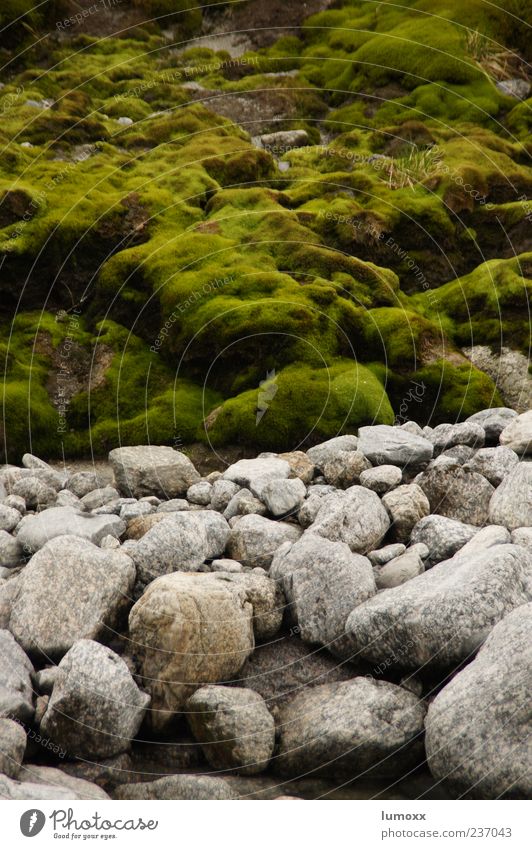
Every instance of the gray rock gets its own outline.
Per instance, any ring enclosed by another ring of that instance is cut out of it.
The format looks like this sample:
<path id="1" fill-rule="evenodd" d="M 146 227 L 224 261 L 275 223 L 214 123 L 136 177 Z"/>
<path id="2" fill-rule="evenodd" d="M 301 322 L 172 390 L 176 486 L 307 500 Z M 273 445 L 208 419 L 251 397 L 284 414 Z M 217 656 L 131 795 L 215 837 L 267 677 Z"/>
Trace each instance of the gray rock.
<path id="1" fill-rule="evenodd" d="M 71 776 L 62 770 L 56 768 L 37 765 L 27 764 L 22 767 L 20 776 L 21 782 L 15 791 L 22 795 L 13 796 L 10 798 L 39 799 L 104 800 L 109 800 L 109 796 L 102 788 L 91 782 Z"/>
<path id="2" fill-rule="evenodd" d="M 19 512 L 22 517 L 26 512 L 26 505 L 24 500 L 21 496 L 13 495 L 9 495 L 2 500 L 2 504 Z"/>
<path id="3" fill-rule="evenodd" d="M 342 640 L 348 615 L 356 606 L 372 596 L 376 590 L 372 567 L 368 559 L 353 553 L 345 543 L 329 541 L 308 531 L 293 546 L 285 545 L 275 554 L 270 571 L 271 576 L 282 584 L 290 609 L 292 620 L 297 626 L 301 637 L 305 642 L 321 644 L 336 652 L 337 642 Z"/>
<path id="4" fill-rule="evenodd" d="M 209 765 L 215 769 L 226 770 L 234 770 L 243 775 L 252 775 L 265 771 L 273 754 L 275 742 L 275 723 L 262 697 L 255 691 L 237 687 L 227 687 L 210 685 L 197 690 L 186 703 L 186 716 L 194 737 L 200 744 Z"/>
<path id="5" fill-rule="evenodd" d="M 345 663 L 339 663 L 324 651 L 311 648 L 294 635 L 289 635 L 272 642 L 259 645 L 245 663 L 238 677 L 238 685 L 257 691 L 263 698 L 270 709 L 294 695 L 314 686 L 351 679 L 354 674 L 353 668 Z"/>
<path id="6" fill-rule="evenodd" d="M 40 727 L 41 733 L 49 737 L 72 757 L 87 758 L 106 758 L 127 750 L 139 729 L 150 698 L 137 687 L 125 662 L 110 649 L 90 640 L 78 640 L 60 661 L 52 693 Z"/>
<path id="7" fill-rule="evenodd" d="M 507 407 L 492 408 L 477 412 L 467 419 L 468 422 L 474 422 L 480 424 L 483 428 L 485 432 L 485 439 L 487 444 L 498 444 L 500 435 L 505 428 L 517 415 L 516 411 Z"/>
<path id="8" fill-rule="evenodd" d="M 458 444 L 443 451 L 436 460 L 440 458 L 448 458 L 453 459 L 461 465 L 465 464 L 468 461 L 475 455 L 476 451 L 477 450 L 467 445 Z M 482 437 L 484 442 L 484 431 Z"/>
<path id="9" fill-rule="evenodd" d="M 12 606 L 9 628 L 22 647 L 31 652 L 41 652 L 48 657 L 60 657 L 79 639 L 99 639 L 112 634 L 128 605 L 135 578 L 135 568 L 130 558 L 120 551 L 102 550 L 86 540 L 71 536 L 56 538 L 45 545 L 24 568 L 17 583 L 17 593 Z"/>
<path id="10" fill-rule="evenodd" d="M 302 692 L 280 706 L 278 721 L 280 740 L 274 764 L 276 770 L 284 776 L 296 777 L 321 776 L 352 781 L 358 777 L 398 777 L 422 762 L 424 754 L 421 739 L 425 710 L 423 704 L 409 691 L 388 682 L 359 677 L 350 681 L 323 685 Z"/>
<path id="11" fill-rule="evenodd" d="M 120 509 L 119 516 L 126 523 L 139 516 L 150 515 L 155 512 L 156 509 L 154 505 L 144 502 L 138 502 L 123 505 Z"/>
<path id="12" fill-rule="evenodd" d="M 307 457 L 316 468 L 317 470 L 322 471 L 327 463 L 334 461 L 340 453 L 356 451 L 358 447 L 358 438 L 353 435 L 342 435 L 328 440 L 310 448 L 307 452 Z"/>
<path id="13" fill-rule="evenodd" d="M 211 509 L 223 512 L 227 507 L 233 497 L 239 490 L 239 485 L 231 481 L 219 479 L 212 484 L 210 505 Z"/>
<path id="14" fill-rule="evenodd" d="M 210 504 L 212 489 L 212 484 L 205 480 L 203 480 L 192 485 L 187 491 L 187 500 L 191 503 L 206 506 Z"/>
<path id="15" fill-rule="evenodd" d="M 275 480 L 268 481 L 261 489 L 260 497 L 261 501 L 265 504 L 269 512 L 275 517 L 284 516 L 297 510 L 302 505 L 306 495 L 306 488 L 303 482 L 298 478 L 293 479 Z"/>
<path id="16" fill-rule="evenodd" d="M 309 494 L 298 513 L 298 521 L 303 528 L 308 528 L 315 520 L 322 504 L 322 499 L 326 495 L 332 494 L 335 491 L 333 487 L 317 486 L 313 486 L 308 489 Z"/>
<path id="17" fill-rule="evenodd" d="M 478 551 L 488 549 L 496 545 L 507 544 L 511 543 L 511 536 L 509 531 L 504 527 L 500 526 L 490 525 L 478 531 L 454 556 L 459 557 L 468 554 L 476 554 Z"/>
<path id="18" fill-rule="evenodd" d="M 448 467 L 433 467 L 424 472 L 416 481 L 425 493 L 430 503 L 431 513 L 436 513 L 461 522 L 482 526 L 488 522 L 490 501 L 495 489 L 481 474 L 467 470 L 463 467 L 454 464 Z M 493 525 L 499 523 L 492 520 Z"/>
<path id="19" fill-rule="evenodd" d="M 253 495 L 251 491 L 245 487 L 237 491 L 230 500 L 223 513 L 224 518 L 229 521 L 233 517 L 246 515 L 265 515 L 267 511 L 266 507 L 260 499 Z"/>
<path id="20" fill-rule="evenodd" d="M 386 589 L 396 587 L 417 576 L 424 572 L 424 565 L 422 559 L 416 551 L 408 551 L 390 561 L 380 568 L 376 576 L 376 584 L 378 589 Z"/>
<path id="21" fill-rule="evenodd" d="M 0 530 L 0 566 L 10 568 L 20 565 L 24 560 L 24 551 L 19 539 L 13 536 L 4 530 Z"/>
<path id="22" fill-rule="evenodd" d="M 408 542 L 413 528 L 420 520 L 430 514 L 430 504 L 422 489 L 416 484 L 401 486 L 385 494 L 382 499 L 382 503 L 388 511 L 392 521 L 391 533 L 396 541 L 404 543 Z"/>
<path id="23" fill-rule="evenodd" d="M 135 547 L 131 549 L 130 554 L 136 566 L 138 587 L 142 588 L 158 577 L 176 571 L 196 571 L 207 558 L 208 548 L 206 529 L 191 521 L 188 513 L 177 512 L 169 514 L 152 526 L 138 541 Z"/>
<path id="24" fill-rule="evenodd" d="M 192 506 L 184 499 L 171 499 L 168 501 L 163 501 L 157 508 L 157 513 L 171 513 L 175 512 L 188 511 L 192 509 Z"/>
<path id="25" fill-rule="evenodd" d="M 441 424 L 435 427 L 429 437 L 434 447 L 434 457 L 446 450 L 458 446 L 469 446 L 475 448 L 479 448 L 483 447 L 485 440 L 485 432 L 480 423 L 469 421 L 453 424 Z"/>
<path id="26" fill-rule="evenodd" d="M 5 718 L 0 718 L 0 773 L 12 779 L 16 779 L 18 777 L 25 752 L 27 739 L 25 731 L 20 724 L 11 719 Z"/>
<path id="27" fill-rule="evenodd" d="M 254 647 L 253 622 L 253 610 L 244 588 L 215 579 L 217 575 L 176 572 L 157 579 L 151 583 L 131 611 L 129 619 L 129 634 L 132 648 L 136 654 L 141 676 L 152 699 L 150 718 L 154 729 L 160 730 L 173 721 L 176 713 L 182 709 L 189 696 L 201 685 L 231 680 L 237 674 Z"/>
<path id="28" fill-rule="evenodd" d="M 402 472 L 397 466 L 389 465 L 383 465 L 363 471 L 360 476 L 360 484 L 365 487 L 381 495 L 393 489 L 401 484 L 402 478 Z"/>
<path id="29" fill-rule="evenodd" d="M 359 428 L 359 448 L 373 465 L 394 465 L 404 468 L 420 467 L 429 462 L 433 455 L 433 444 L 425 437 L 421 437 L 401 428 L 384 425 L 377 425 Z"/>
<path id="30" fill-rule="evenodd" d="M 139 498 L 143 496 L 152 495 L 167 499 L 184 496 L 190 486 L 200 480 L 200 476 L 187 456 L 167 446 L 150 446 L 120 447 L 109 452 L 109 460 L 112 466 L 117 489 L 124 495 Z"/>
<path id="31" fill-rule="evenodd" d="M 511 542 L 514 544 L 523 546 L 526 548 L 532 548 L 532 527 L 522 527 L 514 530 L 511 535 Z"/>
<path id="32" fill-rule="evenodd" d="M 228 558 L 214 559 L 210 564 L 204 564 L 203 568 L 199 571 L 216 572 L 242 573 L 244 568 L 240 562 Z"/>
<path id="33" fill-rule="evenodd" d="M 532 409 L 513 419 L 500 434 L 500 444 L 509 448 L 516 452 L 520 457 L 528 454 L 532 454 Z"/>
<path id="34" fill-rule="evenodd" d="M 521 78 L 514 78 L 512 79 L 502 80 L 495 83 L 496 86 L 503 95 L 519 100 L 524 101 L 529 97 L 531 89 L 531 83 Z"/>
<path id="35" fill-rule="evenodd" d="M 47 695 L 51 695 L 55 681 L 57 677 L 59 666 L 50 666 L 52 667 L 47 667 L 35 673 L 33 677 L 37 691 L 41 694 Z"/>
<path id="36" fill-rule="evenodd" d="M 503 480 L 513 469 L 518 464 L 519 459 L 516 453 L 507 447 L 502 446 L 480 449 L 474 456 L 465 466 L 465 468 L 483 475 L 494 487 L 498 487 Z"/>
<path id="37" fill-rule="evenodd" d="M 55 502 L 55 507 L 70 507 L 74 508 L 78 511 L 83 511 L 84 509 L 79 497 L 69 490 L 65 489 L 58 492 Z"/>
<path id="38" fill-rule="evenodd" d="M 22 466 L 27 469 L 43 469 L 53 471 L 52 467 L 47 463 L 35 455 L 29 453 L 25 453 L 22 457 Z"/>
<path id="39" fill-rule="evenodd" d="M 69 490 L 79 498 L 81 498 L 100 487 L 100 482 L 97 474 L 89 471 L 80 471 L 69 476 L 64 487 Z"/>
<path id="40" fill-rule="evenodd" d="M 324 465 L 323 472 L 326 481 L 335 487 L 345 489 L 351 486 L 359 483 L 361 473 L 371 468 L 371 465 L 362 452 L 357 450 L 351 451 L 340 451 L 335 457 Z"/>
<path id="41" fill-rule="evenodd" d="M 12 604 L 16 594 L 19 574 L 13 574 L 9 569 L 3 569 L 8 574 L 0 582 L 0 629 L 8 629 L 11 612 Z"/>
<path id="42" fill-rule="evenodd" d="M 182 515 L 178 520 L 184 524 L 189 523 L 200 530 L 205 532 L 207 544 L 207 559 L 213 559 L 222 556 L 225 552 L 230 533 L 230 528 L 226 520 L 216 511 L 204 509 Z"/>
<path id="43" fill-rule="evenodd" d="M 232 800 L 237 798 L 237 793 L 233 790 L 228 782 L 221 778 L 197 775 L 171 775 L 152 781 L 130 784 L 121 784 L 114 793 L 114 799 L 131 800 Z"/>
<path id="44" fill-rule="evenodd" d="M 410 553 L 415 553 L 424 561 L 428 559 L 430 552 L 429 548 L 426 544 L 422 543 L 416 543 L 408 547 L 407 552 Z"/>
<path id="45" fill-rule="evenodd" d="M 21 647 L 15 640 L 11 633 L 6 630 L 0 630 L 0 717 L 30 722 L 33 718 L 34 712 L 34 699 L 32 681 L 32 676 L 34 672 L 33 665 Z"/>
<path id="46" fill-rule="evenodd" d="M 502 525 L 511 530 L 523 527 L 532 527 L 532 463 L 520 462 L 506 477 L 494 493 L 489 506 L 489 520 L 491 524 Z"/>
<path id="47" fill-rule="evenodd" d="M 120 542 L 114 536 L 108 535 L 101 540 L 99 547 L 102 549 L 108 549 L 115 550 L 120 549 Z"/>
<path id="48" fill-rule="evenodd" d="M 107 535 L 119 537 L 124 533 L 126 526 L 124 522 L 116 516 L 94 516 L 77 511 L 71 507 L 54 507 L 36 515 L 28 515 L 23 518 L 18 526 L 17 537 L 26 553 L 33 553 L 38 551 L 47 543 L 55 538 L 66 535 L 79 537 L 96 545 Z"/>
<path id="49" fill-rule="evenodd" d="M 479 647 L 498 621 L 514 608 L 529 601 L 532 596 L 532 553 L 519 546 L 499 545 L 472 555 L 459 556 L 438 564 L 428 571 L 395 588 L 385 590 L 355 609 L 348 618 L 346 628 L 351 635 L 351 652 L 371 662 L 379 663 L 392 657 L 394 666 L 404 669 L 430 668 L 447 669 L 468 659 Z"/>
<path id="50" fill-rule="evenodd" d="M 530 771 L 530 694 L 532 690 L 532 655 L 530 639 L 532 624 L 532 603 L 517 608 L 496 625 L 473 662 L 451 679 L 430 705 L 426 722 L 426 748 L 429 767 L 435 779 L 447 782 L 455 792 L 485 799 L 512 798 L 530 799 L 532 795 L 532 777 Z"/>
<path id="51" fill-rule="evenodd" d="M 392 560 L 401 556 L 406 551 L 406 546 L 401 543 L 394 543 L 386 546 L 382 548 L 368 553 L 367 557 L 374 566 L 383 566 Z"/>
<path id="52" fill-rule="evenodd" d="M 227 547 L 229 557 L 242 563 L 247 566 L 269 568 L 273 557 L 278 548 L 285 542 L 295 542 L 301 535 L 301 528 L 285 522 L 274 521 L 257 515 L 248 515 L 238 519 L 231 531 Z"/>
<path id="53" fill-rule="evenodd" d="M 88 511 L 97 509 L 119 498 L 120 496 L 119 492 L 113 486 L 107 486 L 93 490 L 81 498 L 81 503 L 84 509 Z"/>
<path id="54" fill-rule="evenodd" d="M 263 640 L 272 638 L 280 629 L 286 604 L 284 595 L 280 585 L 276 581 L 271 579 L 263 569 L 258 568 L 238 573 L 233 571 L 226 573 L 216 572 L 211 574 L 211 578 L 215 581 L 221 581 L 226 588 L 235 587 L 239 598 L 242 591 L 245 593 L 246 599 L 253 607 L 253 628 L 256 639 Z M 228 561 L 233 564 L 236 561 Z"/>
<path id="55" fill-rule="evenodd" d="M 275 132 L 261 135 L 260 140 L 263 146 L 275 155 L 278 151 L 279 156 L 291 149 L 303 147 L 310 144 L 308 133 L 304 130 L 299 129 L 297 130 L 288 130 Z"/>
<path id="56" fill-rule="evenodd" d="M 54 505 L 56 498 L 56 490 L 37 477 L 23 477 L 15 483 L 11 489 L 11 494 L 16 495 L 24 499 L 27 509 L 42 510 Z"/>
<path id="57" fill-rule="evenodd" d="M 0 504 L 0 531 L 4 531 L 9 533 L 14 530 L 22 518 L 21 513 L 17 510 L 4 504 Z"/>
<path id="58" fill-rule="evenodd" d="M 418 522 L 411 531 L 411 544 L 415 545 L 421 543 L 425 544 L 429 550 L 426 566 L 430 567 L 437 563 L 450 558 L 472 538 L 478 531 L 477 527 L 438 515 L 429 515 Z"/>
<path id="59" fill-rule="evenodd" d="M 415 421 L 411 420 L 399 425 L 400 429 L 404 430 L 412 434 L 417 436 L 424 437 L 432 432 L 432 428 L 428 427 L 422 428 Z"/>
<path id="60" fill-rule="evenodd" d="M 231 481 L 243 487 L 253 489 L 254 484 L 259 481 L 288 478 L 291 472 L 289 463 L 276 457 L 267 457 L 269 458 L 245 459 L 241 460 L 228 467 L 223 474 L 223 479 L 227 481 Z"/>
<path id="61" fill-rule="evenodd" d="M 314 523 L 309 528 L 312 532 L 335 542 L 344 542 L 355 552 L 364 554 L 378 546 L 384 537 L 390 525 L 388 513 L 375 493 L 361 486 L 354 486 L 347 490 L 334 493 L 323 498 Z"/>

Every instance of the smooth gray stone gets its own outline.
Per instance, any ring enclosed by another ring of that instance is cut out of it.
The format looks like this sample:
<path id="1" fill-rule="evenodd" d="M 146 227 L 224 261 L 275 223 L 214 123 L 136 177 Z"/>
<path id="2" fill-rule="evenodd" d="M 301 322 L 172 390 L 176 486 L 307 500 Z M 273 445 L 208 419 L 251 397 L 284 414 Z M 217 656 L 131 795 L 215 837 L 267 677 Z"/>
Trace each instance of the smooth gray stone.
<path id="1" fill-rule="evenodd" d="M 423 518 L 430 514 L 430 504 L 423 490 L 416 484 L 401 485 L 382 496 L 382 503 L 387 510 L 392 521 L 391 534 L 395 542 L 408 543 L 413 527 Z"/>
<path id="2" fill-rule="evenodd" d="M 467 446 L 475 448 L 482 448 L 485 441 L 485 432 L 480 423 L 468 421 L 454 424 L 441 424 L 436 426 L 428 438 L 433 443 L 434 449 L 434 457 L 447 450 L 457 446 Z"/>
<path id="3" fill-rule="evenodd" d="M 486 638 L 497 622 L 513 609 L 532 599 L 532 552 L 518 545 L 498 545 L 473 555 L 458 556 L 438 564 L 428 571 L 395 588 L 385 590 L 353 610 L 347 621 L 346 629 L 351 638 L 350 653 L 376 664 L 393 657 L 393 665 L 402 669 L 448 669 L 470 658 Z"/>
<path id="4" fill-rule="evenodd" d="M 98 545 L 102 538 L 108 535 L 119 537 L 126 531 L 126 523 L 116 516 L 95 516 L 78 511 L 71 507 L 54 507 L 37 514 L 24 516 L 18 527 L 17 538 L 26 553 L 33 553 L 38 551 L 47 543 L 55 538 L 66 535 L 79 537 L 92 543 Z"/>
<path id="5" fill-rule="evenodd" d="M 30 722 L 33 718 L 34 712 L 34 696 L 32 680 L 34 669 L 29 658 L 10 632 L 6 630 L 0 630 L 0 717 Z"/>
<path id="6" fill-rule="evenodd" d="M 417 552 L 407 551 L 402 555 L 390 561 L 381 568 L 379 570 L 376 577 L 376 584 L 378 589 L 385 589 L 399 586 L 409 580 L 423 573 L 424 569 L 423 561 Z"/>
<path id="7" fill-rule="evenodd" d="M 263 772 L 267 768 L 273 753 L 275 744 L 275 725 L 274 720 L 261 696 L 253 690 L 236 687 L 209 685 L 198 690 L 189 698 L 185 707 L 186 718 L 195 738 L 201 746 L 206 759 L 211 767 L 218 770 L 237 770 L 240 774 L 253 775 Z"/>
<path id="8" fill-rule="evenodd" d="M 499 408 L 492 408 L 477 412 L 467 419 L 468 422 L 474 422 L 480 424 L 483 428 L 485 432 L 485 438 L 487 443 L 497 444 L 501 433 L 512 420 L 518 416 L 515 410 L 505 407 Z"/>
<path id="9" fill-rule="evenodd" d="M 110 798 L 106 792 L 94 783 L 70 776 L 61 770 L 57 768 L 28 764 L 22 766 L 19 777 L 20 781 L 7 781 L 0 774 L 0 797 L 17 800 L 106 800 Z"/>
<path id="10" fill-rule="evenodd" d="M 429 550 L 429 555 L 426 561 L 426 566 L 430 567 L 439 562 L 449 559 L 473 537 L 478 531 L 478 527 L 435 514 L 431 514 L 418 522 L 412 530 L 410 542 L 414 545 L 421 543 L 425 544 Z"/>
<path id="11" fill-rule="evenodd" d="M 383 465 L 363 471 L 360 476 L 360 485 L 364 486 L 380 495 L 381 495 L 399 486 L 402 481 L 402 472 L 397 466 L 389 465 Z"/>
<path id="12" fill-rule="evenodd" d="M 114 792 L 114 799 L 131 800 L 230 800 L 238 798 L 237 794 L 223 778 L 197 775 L 179 775 L 165 776 L 157 780 L 132 784 L 122 784 Z"/>
<path id="13" fill-rule="evenodd" d="M 532 453 L 532 409 L 513 419 L 500 434 L 500 444 L 505 446 L 515 451 L 520 457 Z"/>
<path id="14" fill-rule="evenodd" d="M 482 474 L 494 487 L 498 487 L 504 479 L 514 468 L 518 464 L 519 459 L 516 453 L 503 445 L 498 447 L 486 448 L 480 450 L 465 464 L 464 468 Z"/>
<path id="15" fill-rule="evenodd" d="M 49 658 L 61 657 L 79 638 L 98 639 L 110 635 L 119 624 L 122 616 L 131 603 L 130 599 L 135 579 L 135 568 L 131 559 L 121 551 L 102 550 L 86 540 L 73 536 L 62 536 L 52 540 L 36 553 L 24 568 L 17 582 L 17 592 L 12 604 L 9 628 L 22 647 L 29 652 L 42 653 Z"/>
<path id="16" fill-rule="evenodd" d="M 268 457 L 269 458 L 243 459 L 238 461 L 227 468 L 223 474 L 223 479 L 227 481 L 231 481 L 243 487 L 253 489 L 253 484 L 257 481 L 288 478 L 290 474 L 290 467 L 287 461 L 274 457 Z"/>
<path id="17" fill-rule="evenodd" d="M 421 437 L 401 428 L 383 425 L 360 427 L 358 448 L 370 461 L 374 465 L 395 465 L 403 468 L 420 466 L 429 462 L 433 455 L 433 445 L 427 438 Z"/>
<path id="18" fill-rule="evenodd" d="M 373 565 L 378 566 L 383 566 L 390 561 L 402 555 L 406 551 L 406 546 L 401 543 L 395 543 L 373 551 L 368 553 L 368 558 Z"/>
<path id="19" fill-rule="evenodd" d="M 521 527 L 532 527 L 532 463 L 520 462 L 504 479 L 492 496 L 489 507 L 489 520 L 491 524 L 504 526 L 512 531 Z"/>
<path id="20" fill-rule="evenodd" d="M 425 493 L 430 503 L 431 513 L 436 513 L 462 522 L 480 526 L 488 523 L 490 501 L 495 489 L 481 474 L 470 471 L 454 463 L 448 467 L 434 466 L 423 473 L 416 481 Z M 490 522 L 497 525 L 501 522 Z"/>
<path id="21" fill-rule="evenodd" d="M 150 698 L 137 687 L 125 662 L 110 649 L 91 640 L 78 640 L 60 662 L 49 702 L 40 726 L 41 734 L 49 737 L 72 757 L 87 758 L 107 758 L 127 750 L 139 729 Z"/>
<path id="22" fill-rule="evenodd" d="M 532 626 L 532 603 L 517 608 L 496 625 L 473 661 L 455 676 L 432 701 L 426 718 L 426 748 L 429 767 L 435 778 L 449 784 L 456 793 L 487 799 L 510 798 L 530 799 L 532 795 L 530 728 L 530 694 L 532 690 L 532 653 L 530 637 Z"/>
<path id="23" fill-rule="evenodd" d="M 297 510 L 302 505 L 306 495 L 306 488 L 303 482 L 298 478 L 268 481 L 260 490 L 260 499 L 265 505 L 270 513 L 275 517 L 279 517 L 284 516 Z"/>
<path id="24" fill-rule="evenodd" d="M 334 780 L 382 777 L 389 778 L 402 775 L 423 761 L 422 736 L 425 708 L 415 695 L 389 682 L 358 677 L 349 681 L 322 685 L 304 690 L 280 706 L 278 715 L 279 743 L 273 764 L 275 771 L 284 776 L 296 777 L 325 776 Z"/>
<path id="25" fill-rule="evenodd" d="M 24 563 L 24 551 L 19 539 L 13 536 L 4 530 L 0 530 L 0 567 L 12 568 Z"/>
<path id="26" fill-rule="evenodd" d="M 343 491 L 337 491 L 323 498 L 315 520 L 308 530 L 334 542 L 345 542 L 354 552 L 363 554 L 375 549 L 382 541 L 391 524 L 389 516 L 377 494 L 361 486 L 355 486 Z"/>
<path id="27" fill-rule="evenodd" d="M 24 756 L 27 741 L 26 732 L 20 724 L 12 719 L 4 718 L 0 718 L 0 773 L 12 779 L 17 779 Z"/>
<path id="28" fill-rule="evenodd" d="M 358 554 L 354 554 L 344 542 L 331 542 L 308 531 L 294 545 L 287 544 L 279 549 L 273 559 L 270 571 L 271 577 L 280 582 L 290 607 L 291 618 L 305 642 L 321 644 L 335 652 L 337 641 L 343 640 L 346 619 L 353 608 L 375 594 L 376 590 L 372 567 L 368 559 Z"/>
<path id="29" fill-rule="evenodd" d="M 273 556 L 284 542 L 294 542 L 300 537 L 302 532 L 300 527 L 286 522 L 274 521 L 258 515 L 248 515 L 237 519 L 235 524 L 231 531 L 227 547 L 227 553 L 229 557 L 242 563 L 247 566 L 269 569 Z"/>
<path id="30" fill-rule="evenodd" d="M 190 486 L 200 480 L 200 476 L 187 456 L 167 446 L 132 446 L 113 449 L 109 454 L 109 460 L 112 466 L 117 489 L 124 495 L 137 498 L 149 495 L 155 495 L 161 498 L 169 499 L 184 496 Z"/>
<path id="31" fill-rule="evenodd" d="M 306 452 L 308 458 L 314 465 L 318 471 L 322 471 L 327 463 L 334 460 L 340 453 L 347 452 L 356 451 L 358 447 L 358 438 L 353 435 L 343 435 L 331 439 L 312 447 Z"/>

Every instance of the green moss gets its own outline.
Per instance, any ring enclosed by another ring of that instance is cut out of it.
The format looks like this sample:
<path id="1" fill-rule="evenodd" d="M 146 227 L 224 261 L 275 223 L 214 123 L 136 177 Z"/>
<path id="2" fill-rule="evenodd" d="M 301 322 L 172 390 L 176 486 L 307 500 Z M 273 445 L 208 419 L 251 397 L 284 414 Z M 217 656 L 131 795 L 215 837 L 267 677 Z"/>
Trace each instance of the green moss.
<path id="1" fill-rule="evenodd" d="M 393 422 L 393 413 L 382 384 L 369 369 L 346 360 L 341 360 L 332 364 L 330 368 L 315 369 L 303 364 L 294 363 L 257 387 L 225 402 L 205 436 L 214 446 L 232 442 L 259 448 L 274 450 L 294 449 L 301 444 L 314 443 L 342 432 L 351 432 L 358 426 L 375 422 L 388 423 Z"/>
<path id="2" fill-rule="evenodd" d="M 415 377 L 416 381 L 422 388 L 422 403 L 414 413 L 422 420 L 433 425 L 444 422 L 455 421 L 462 421 L 477 411 L 491 407 L 502 406 L 503 402 L 491 378 L 468 363 L 461 365 L 454 365 L 443 359 L 419 370 Z"/>
<path id="3" fill-rule="evenodd" d="M 420 303 L 424 304 L 428 315 L 445 315 L 452 320 L 454 341 L 461 346 L 487 344 L 498 348 L 502 346 L 521 349 L 526 355 L 530 348 L 531 338 L 529 311 L 532 294 L 532 254 L 524 254 L 517 258 L 509 260 L 492 260 L 480 266 L 471 274 L 449 283 L 435 291 L 419 295 Z"/>

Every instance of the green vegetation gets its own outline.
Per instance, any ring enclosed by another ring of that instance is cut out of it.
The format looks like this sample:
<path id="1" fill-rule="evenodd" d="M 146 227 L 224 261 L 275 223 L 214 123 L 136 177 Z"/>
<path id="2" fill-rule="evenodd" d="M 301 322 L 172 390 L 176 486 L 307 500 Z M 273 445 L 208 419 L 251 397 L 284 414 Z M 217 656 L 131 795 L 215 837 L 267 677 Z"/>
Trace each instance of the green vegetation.
<path id="1" fill-rule="evenodd" d="M 1 5 L 1 49 L 8 60 L 11 31 L 23 46 L 0 92 L 0 277 L 6 456 L 13 461 L 28 447 L 46 456 L 101 454 L 120 442 L 241 442 L 260 449 L 290 448 L 374 421 L 390 422 L 414 379 L 425 382 L 423 403 L 408 412 L 423 422 L 459 418 L 501 400 L 491 380 L 468 363 L 460 349 L 476 343 L 529 350 L 532 261 L 528 231 L 532 200 L 531 100 L 519 102 L 500 93 L 495 83 L 507 75 L 526 77 L 531 43 L 522 37 L 532 17 L 526 1 L 405 0 L 397 5 L 350 0 L 308 19 L 299 32 L 233 59 L 229 52 L 181 42 L 200 31 L 203 3 L 159 1 L 131 3 L 132 25 L 111 38 L 83 25 L 31 48 L 39 29 L 72 13 L 68 0 L 33 10 L 33 4 L 15 0 Z M 254 136 L 281 129 L 306 129 L 308 145 L 280 151 L 261 149 Z M 57 376 L 66 361 L 69 371 L 67 404 L 57 396 Z M 257 424 L 257 405 L 274 373 L 275 391 Z"/>

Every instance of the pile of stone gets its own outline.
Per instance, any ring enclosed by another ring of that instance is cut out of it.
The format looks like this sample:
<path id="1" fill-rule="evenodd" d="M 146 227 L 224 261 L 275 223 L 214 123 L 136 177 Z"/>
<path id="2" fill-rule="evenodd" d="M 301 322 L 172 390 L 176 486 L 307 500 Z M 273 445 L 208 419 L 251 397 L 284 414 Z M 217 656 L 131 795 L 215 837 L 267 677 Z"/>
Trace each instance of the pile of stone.
<path id="1" fill-rule="evenodd" d="M 121 447 L 109 453 L 115 484 L 102 486 L 95 472 L 61 473 L 33 455 L 0 470 L 0 794 L 11 799 L 103 799 L 249 798 L 274 786 L 273 797 L 283 795 L 283 784 L 297 797 L 299 779 L 327 781 L 331 786 L 376 781 L 393 788 L 407 775 L 428 774 L 444 796 L 531 797 L 529 760 L 532 602 L 532 415 L 501 408 L 486 410 L 461 423 L 421 428 L 412 421 L 400 426 L 368 426 L 300 452 L 260 454 L 202 478 L 187 456 L 166 446 Z"/>

